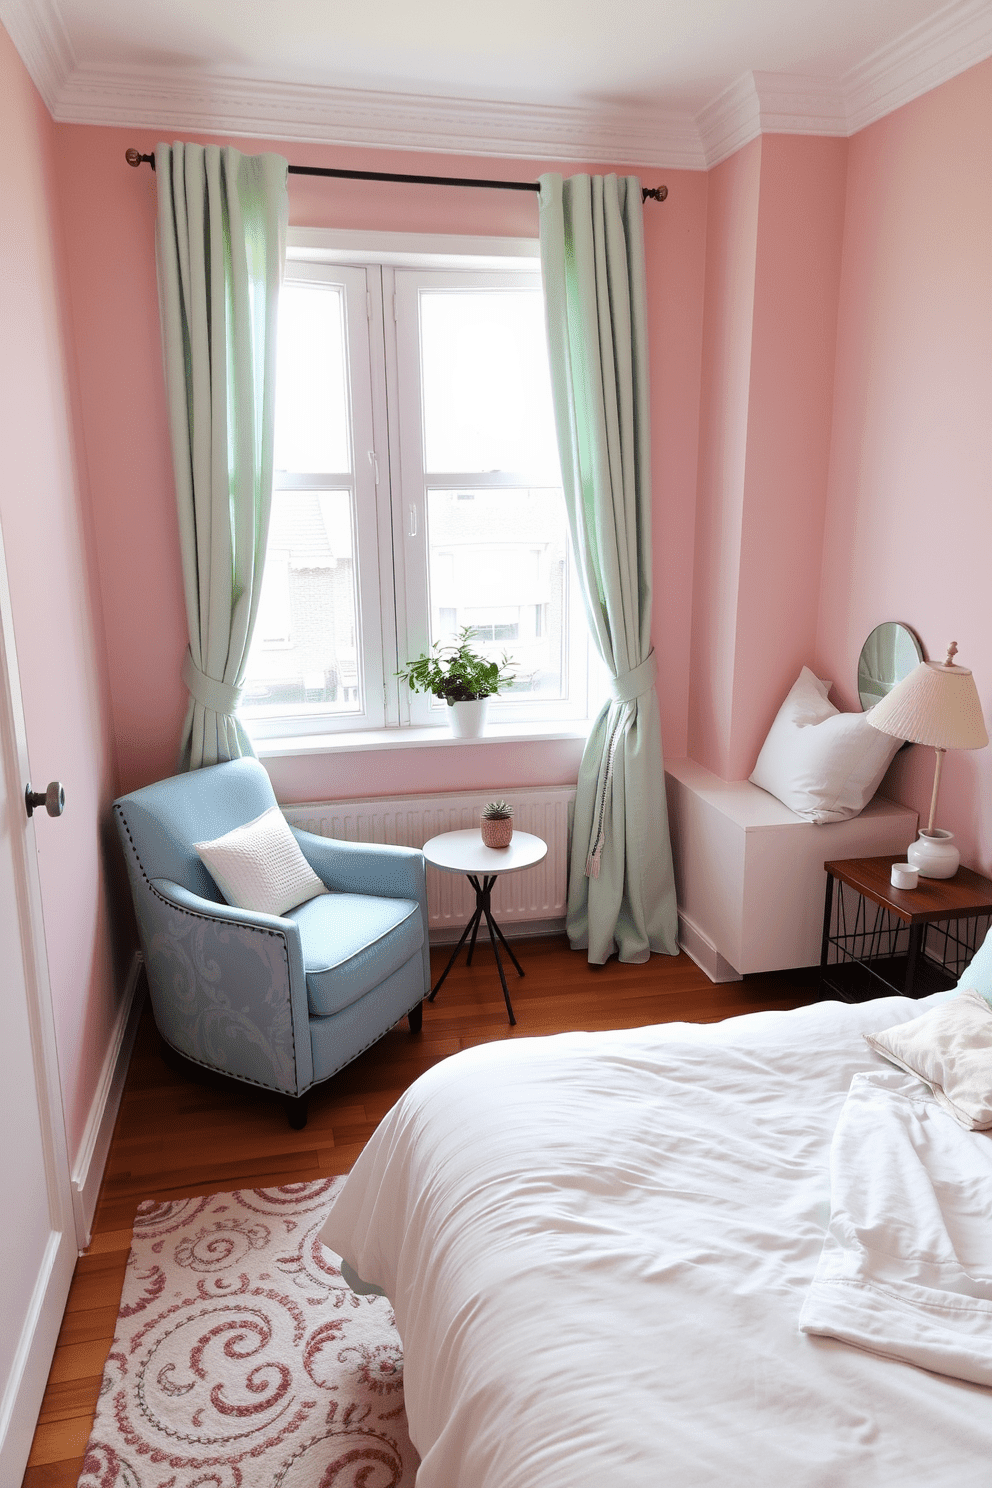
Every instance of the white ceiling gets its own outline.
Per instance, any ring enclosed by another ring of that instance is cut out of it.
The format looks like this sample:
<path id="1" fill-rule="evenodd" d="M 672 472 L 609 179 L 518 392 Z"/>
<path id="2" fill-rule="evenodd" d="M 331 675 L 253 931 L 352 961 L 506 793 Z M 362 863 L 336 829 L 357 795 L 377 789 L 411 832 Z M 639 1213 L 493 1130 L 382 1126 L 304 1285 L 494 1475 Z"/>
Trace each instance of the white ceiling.
<path id="1" fill-rule="evenodd" d="M 427 5 L 401 0 L 111 0 L 0 0 L 0 16 L 54 116 L 68 121 L 207 130 L 299 140 L 705 168 L 762 130 L 846 135 L 992 53 L 992 0 L 720 0 L 430 0 Z"/>

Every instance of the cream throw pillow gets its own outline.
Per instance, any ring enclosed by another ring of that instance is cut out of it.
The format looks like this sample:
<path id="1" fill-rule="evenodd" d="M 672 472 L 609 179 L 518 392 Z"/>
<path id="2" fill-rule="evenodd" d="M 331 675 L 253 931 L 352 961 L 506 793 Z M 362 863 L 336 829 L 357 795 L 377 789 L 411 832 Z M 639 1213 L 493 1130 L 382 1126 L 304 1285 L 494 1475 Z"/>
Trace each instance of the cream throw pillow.
<path id="1" fill-rule="evenodd" d="M 870 802 L 901 742 L 871 727 L 864 713 L 840 713 L 828 700 L 829 685 L 805 667 L 778 711 L 749 780 L 770 793 L 801 817 L 819 825 L 856 816 Z"/>
<path id="2" fill-rule="evenodd" d="M 864 1034 L 866 1041 L 889 1061 L 927 1082 L 938 1101 L 962 1126 L 974 1130 L 992 1129 L 992 1008 L 978 992 L 969 989 L 917 1018 L 876 1034 Z"/>
<path id="3" fill-rule="evenodd" d="M 329 891 L 307 862 L 288 824 L 277 806 L 273 806 L 256 819 L 212 841 L 193 844 L 228 904 L 246 910 L 276 915 Z"/>

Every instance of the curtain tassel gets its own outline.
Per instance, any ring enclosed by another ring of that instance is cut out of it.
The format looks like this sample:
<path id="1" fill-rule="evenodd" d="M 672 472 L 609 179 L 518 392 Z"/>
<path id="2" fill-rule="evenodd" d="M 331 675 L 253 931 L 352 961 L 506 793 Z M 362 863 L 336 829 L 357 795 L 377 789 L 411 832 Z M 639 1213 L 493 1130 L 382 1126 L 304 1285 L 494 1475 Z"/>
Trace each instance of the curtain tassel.
<path id="1" fill-rule="evenodd" d="M 596 819 L 594 826 L 595 836 L 592 840 L 586 862 L 585 877 L 598 879 L 600 875 L 601 860 L 605 837 L 605 820 L 607 805 L 610 794 L 615 752 L 623 723 L 625 719 L 625 708 L 621 705 L 613 724 L 607 749 L 606 764 Z"/>

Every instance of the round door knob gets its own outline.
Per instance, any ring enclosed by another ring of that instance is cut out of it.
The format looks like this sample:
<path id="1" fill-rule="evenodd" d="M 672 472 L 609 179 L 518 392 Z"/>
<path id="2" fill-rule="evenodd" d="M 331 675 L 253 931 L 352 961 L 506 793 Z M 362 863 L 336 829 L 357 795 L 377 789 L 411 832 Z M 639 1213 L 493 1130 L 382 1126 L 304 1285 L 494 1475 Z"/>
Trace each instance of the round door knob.
<path id="1" fill-rule="evenodd" d="M 57 817 L 61 815 L 64 809 L 65 801 L 65 791 L 60 781 L 51 781 L 44 792 L 33 791 L 29 782 L 25 788 L 25 800 L 26 810 L 29 817 L 33 816 L 35 808 L 44 806 L 48 814 L 53 817 Z"/>

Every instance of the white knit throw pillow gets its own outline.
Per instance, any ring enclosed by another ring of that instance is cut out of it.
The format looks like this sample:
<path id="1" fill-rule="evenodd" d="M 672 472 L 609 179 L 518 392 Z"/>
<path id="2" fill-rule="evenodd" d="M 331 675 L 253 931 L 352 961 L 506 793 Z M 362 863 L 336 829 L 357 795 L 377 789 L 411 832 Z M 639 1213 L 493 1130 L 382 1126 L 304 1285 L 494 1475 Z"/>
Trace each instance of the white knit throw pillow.
<path id="1" fill-rule="evenodd" d="M 195 844 L 196 849 L 228 904 L 242 909 L 279 916 L 291 908 L 329 891 L 307 862 L 288 824 L 277 806 L 273 806 L 256 819 L 212 841 Z"/>

